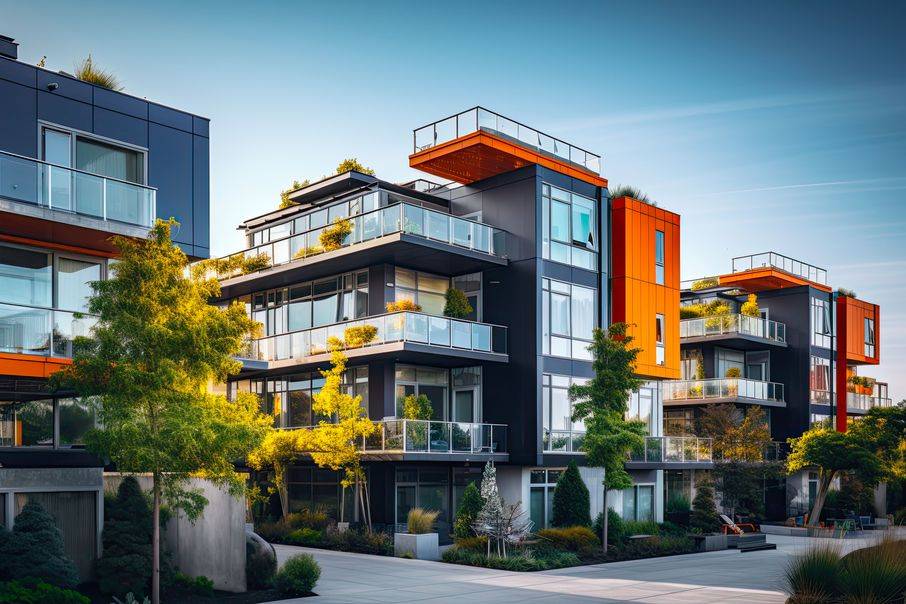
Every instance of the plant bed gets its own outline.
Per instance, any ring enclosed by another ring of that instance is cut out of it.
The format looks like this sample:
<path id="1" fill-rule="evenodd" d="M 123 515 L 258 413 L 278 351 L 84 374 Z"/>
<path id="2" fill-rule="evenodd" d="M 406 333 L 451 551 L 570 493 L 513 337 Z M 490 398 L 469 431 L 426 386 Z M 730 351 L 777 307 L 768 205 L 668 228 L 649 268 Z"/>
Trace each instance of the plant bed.
<path id="1" fill-rule="evenodd" d="M 274 589 L 255 590 L 239 593 L 214 590 L 211 595 L 201 595 L 186 589 L 172 587 L 174 588 L 162 588 L 162 594 L 161 598 L 163 602 L 178 602 L 182 604 L 208 604 L 224 602 L 232 604 L 253 604 L 283 600 L 287 598 Z M 92 604 L 111 604 L 112 596 L 100 594 L 95 584 L 82 584 L 78 591 L 90 599 Z M 140 604 L 144 600 L 137 597 L 136 602 Z M 316 595 L 314 592 L 307 595 Z"/>

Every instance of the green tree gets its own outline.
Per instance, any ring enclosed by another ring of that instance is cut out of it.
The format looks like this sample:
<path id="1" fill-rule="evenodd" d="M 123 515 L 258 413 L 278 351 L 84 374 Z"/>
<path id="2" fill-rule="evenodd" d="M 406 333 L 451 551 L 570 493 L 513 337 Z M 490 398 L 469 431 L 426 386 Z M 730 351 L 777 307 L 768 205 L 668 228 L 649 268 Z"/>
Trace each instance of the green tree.
<path id="1" fill-rule="evenodd" d="M 75 564 L 65 554 L 62 534 L 54 524 L 54 520 L 40 504 L 30 500 L 16 517 L 12 531 L 8 533 L 0 528 L 0 581 L 23 579 L 27 577 L 43 580 L 54 585 L 66 588 L 73 587 L 79 583 L 79 577 Z"/>
<path id="2" fill-rule="evenodd" d="M 409 394 L 402 399 L 402 414 L 404 419 L 419 420 L 431 420 L 433 413 L 433 407 L 430 400 L 426 395 L 422 394 L 417 395 L 413 394 Z"/>
<path id="3" fill-rule="evenodd" d="M 816 468 L 818 472 L 818 488 L 814 504 L 809 516 L 809 525 L 816 526 L 831 484 L 837 476 L 845 472 L 855 472 L 866 486 L 875 486 L 884 474 L 882 463 L 878 455 L 866 445 L 868 444 L 859 432 L 842 433 L 820 425 L 804 433 L 800 437 L 789 439 L 791 451 L 787 459 L 787 470 L 792 474 L 806 469 Z"/>
<path id="4" fill-rule="evenodd" d="M 131 592 L 137 596 L 146 594 L 150 585 L 152 562 L 152 513 L 147 500 L 134 476 L 126 476 L 120 484 L 114 501 L 105 506 L 105 518 L 102 536 L 103 552 L 96 569 L 99 589 L 102 593 L 122 597 Z"/>
<path id="5" fill-rule="evenodd" d="M 294 178 L 290 187 L 281 191 L 279 208 L 284 208 L 292 206 L 293 202 L 289 198 L 289 194 L 301 188 L 309 185 L 310 181 L 306 179 L 300 182 Z"/>
<path id="6" fill-rule="evenodd" d="M 716 508 L 712 484 L 709 481 L 705 480 L 696 485 L 696 494 L 693 500 L 690 516 L 690 527 L 698 529 L 705 533 L 709 533 L 717 531 L 720 525 Z"/>
<path id="7" fill-rule="evenodd" d="M 468 301 L 466 294 L 461 290 L 457 288 L 450 288 L 446 290 L 445 299 L 445 304 L 443 312 L 444 316 L 460 319 L 466 319 L 474 310 Z"/>
<path id="8" fill-rule="evenodd" d="M 566 470 L 559 478 L 553 495 L 552 514 L 551 524 L 556 527 L 585 526 L 591 526 L 590 507 L 590 494 L 580 475 L 578 467 L 575 461 L 571 461 Z"/>
<path id="9" fill-rule="evenodd" d="M 608 509 L 607 491 L 611 489 L 625 489 L 632 486 L 632 480 L 625 468 L 625 462 L 630 452 L 644 447 L 645 423 L 637 420 L 626 420 L 630 394 L 640 388 L 644 381 L 635 375 L 634 366 L 640 349 L 632 346 L 633 338 L 627 334 L 627 325 L 623 323 L 613 323 L 606 332 L 595 328 L 591 347 L 594 376 L 586 385 L 575 384 L 570 387 L 569 396 L 573 403 L 572 421 L 583 421 L 586 428 L 586 435 L 583 446 L 588 466 L 603 468 L 605 473 L 604 484 L 604 510 Z M 608 545 L 608 514 L 604 515 L 602 543 L 606 553 Z"/>
<path id="10" fill-rule="evenodd" d="M 474 536 L 473 525 L 478 515 L 484 505 L 484 502 L 477 486 L 473 482 L 468 484 L 463 493 L 462 499 L 456 513 L 456 519 L 454 522 L 453 532 L 454 538 L 459 539 L 468 538 Z"/>
<path id="11" fill-rule="evenodd" d="M 849 428 L 849 432 L 853 438 L 860 440 L 865 443 L 865 446 L 877 454 L 881 463 L 882 479 L 891 481 L 906 480 L 906 404 L 901 402 L 898 406 L 886 407 L 873 407 L 861 418 L 853 422 Z"/>
<path id="12" fill-rule="evenodd" d="M 244 457 L 264 438 L 272 419 L 260 413 L 255 397 L 240 395 L 235 402 L 207 391 L 207 384 L 224 382 L 228 375 L 237 373 L 242 365 L 231 356 L 242 350 L 244 338 L 257 327 L 238 303 L 223 309 L 208 303 L 220 293 L 216 279 L 204 279 L 190 271 L 187 256 L 170 240 L 171 229 L 177 222 L 157 220 L 146 240 L 113 238 L 121 257 L 111 268 L 111 279 L 94 283 L 88 311 L 99 317 L 91 339 L 82 339 L 74 353 L 72 365 L 52 376 L 54 389 L 71 389 L 81 396 L 98 396 L 98 427 L 85 435 L 87 448 L 111 460 L 122 473 L 151 473 L 153 502 L 152 597 L 154 604 L 160 602 L 160 510 L 162 498 L 194 520 L 208 503 L 198 490 L 187 489 L 188 478 L 199 475 L 239 495 L 245 484 L 233 464 Z"/>

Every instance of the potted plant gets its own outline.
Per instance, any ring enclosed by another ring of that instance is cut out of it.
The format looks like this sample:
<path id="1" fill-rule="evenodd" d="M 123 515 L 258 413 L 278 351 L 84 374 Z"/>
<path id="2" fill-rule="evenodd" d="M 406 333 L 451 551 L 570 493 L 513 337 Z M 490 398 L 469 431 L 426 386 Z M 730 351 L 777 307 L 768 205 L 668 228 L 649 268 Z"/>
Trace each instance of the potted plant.
<path id="1" fill-rule="evenodd" d="M 440 560 L 438 533 L 433 531 L 439 512 L 426 510 L 419 508 L 414 508 L 408 512 L 407 523 L 407 533 L 394 533 L 394 553 L 398 556 L 407 554 L 421 560 Z"/>
<path id="2" fill-rule="evenodd" d="M 725 375 L 727 379 L 727 387 L 729 396 L 734 397 L 738 395 L 738 380 L 741 376 L 741 370 L 737 367 L 731 367 L 726 370 Z"/>

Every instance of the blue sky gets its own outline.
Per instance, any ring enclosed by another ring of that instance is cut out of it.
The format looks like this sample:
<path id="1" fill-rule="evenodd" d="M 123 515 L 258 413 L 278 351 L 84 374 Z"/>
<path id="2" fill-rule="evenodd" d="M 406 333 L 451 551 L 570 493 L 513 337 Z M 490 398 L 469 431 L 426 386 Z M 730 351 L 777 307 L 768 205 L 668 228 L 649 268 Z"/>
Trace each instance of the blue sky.
<path id="1" fill-rule="evenodd" d="M 773 250 L 828 268 L 831 284 L 856 290 L 860 297 L 882 305 L 882 366 L 862 372 L 888 380 L 896 400 L 906 397 L 906 252 L 901 240 L 906 220 L 906 4 L 899 2 L 805 2 L 459 3 L 451 4 L 255 2 L 234 6 L 221 2 L 0 2 L 0 32 L 18 38 L 22 60 L 34 62 L 46 55 L 48 68 L 68 70 L 89 51 L 98 64 L 117 73 L 129 92 L 212 118 L 212 251 L 219 256 L 242 246 L 234 225 L 276 205 L 278 192 L 292 180 L 325 175 L 344 157 L 355 156 L 389 180 L 401 181 L 417 175 L 407 165 L 412 129 L 478 103 L 605 156 L 604 174 L 611 182 L 637 185 L 659 204 L 683 214 L 683 277 L 729 271 L 731 256 Z"/>

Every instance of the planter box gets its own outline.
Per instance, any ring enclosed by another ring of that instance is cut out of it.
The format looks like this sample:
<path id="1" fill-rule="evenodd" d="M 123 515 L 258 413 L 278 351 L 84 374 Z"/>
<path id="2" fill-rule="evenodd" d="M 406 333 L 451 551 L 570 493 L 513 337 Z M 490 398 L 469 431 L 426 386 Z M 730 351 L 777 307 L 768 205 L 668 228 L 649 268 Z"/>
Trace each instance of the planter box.
<path id="1" fill-rule="evenodd" d="M 728 535 L 693 535 L 693 537 L 697 547 L 697 551 L 702 552 L 727 550 L 728 546 Z"/>
<path id="2" fill-rule="evenodd" d="M 394 533 L 394 551 L 395 555 L 410 553 L 417 559 L 422 560 L 440 560 L 438 533 L 417 534 L 403 533 Z"/>
<path id="3" fill-rule="evenodd" d="M 337 529 L 338 533 L 343 533 L 349 530 L 350 524 L 349 522 L 337 522 Z"/>

